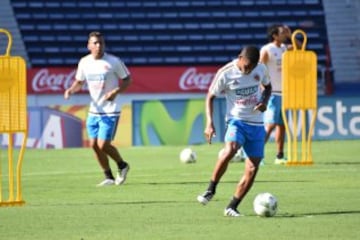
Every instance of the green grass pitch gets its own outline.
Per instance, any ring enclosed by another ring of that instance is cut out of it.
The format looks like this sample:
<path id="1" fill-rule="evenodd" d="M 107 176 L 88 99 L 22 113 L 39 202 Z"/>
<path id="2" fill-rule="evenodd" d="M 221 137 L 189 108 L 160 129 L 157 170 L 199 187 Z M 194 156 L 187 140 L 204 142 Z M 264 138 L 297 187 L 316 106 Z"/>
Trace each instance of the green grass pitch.
<path id="1" fill-rule="evenodd" d="M 319 240 L 358 239 L 360 219 L 360 193 L 359 189 L 360 175 L 360 140 L 346 141 L 319 141 L 313 142 L 314 165 L 289 167 L 272 165 L 276 150 L 273 142 L 266 145 L 266 164 L 260 168 L 255 184 L 240 206 L 239 211 L 246 216 L 238 218 L 227 218 L 223 216 L 223 211 L 233 193 L 236 184 L 243 170 L 243 163 L 231 163 L 218 188 L 216 196 L 207 206 L 200 205 L 195 197 L 206 189 L 218 152 L 222 148 L 220 144 L 192 146 L 197 154 L 197 162 L 193 164 L 184 164 L 179 161 L 179 152 L 186 146 L 146 147 L 121 148 L 122 154 L 132 166 L 125 185 L 99 188 L 95 186 L 103 177 L 91 149 L 37 150 L 26 149 L 22 173 L 23 197 L 26 203 L 23 207 L 0 207 L 0 240 L 111 240 L 115 239 L 130 240 L 193 240 L 259 239 L 294 240 L 313 239 Z M 253 200 L 258 192 L 272 192 L 278 199 L 279 207 L 277 215 L 271 218 L 262 218 L 255 216 L 252 207 Z M 7 175 L 5 162 L 7 158 L 5 149 L 1 149 L 2 173 Z M 7 179 L 3 180 L 3 184 L 7 185 Z M 111 163 L 114 171 L 115 164 Z"/>

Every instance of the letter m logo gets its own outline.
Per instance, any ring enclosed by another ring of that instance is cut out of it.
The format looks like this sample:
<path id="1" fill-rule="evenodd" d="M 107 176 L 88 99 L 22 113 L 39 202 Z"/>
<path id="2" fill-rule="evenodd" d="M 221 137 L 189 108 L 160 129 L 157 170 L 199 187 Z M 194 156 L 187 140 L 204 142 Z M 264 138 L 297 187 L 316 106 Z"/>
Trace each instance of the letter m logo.
<path id="1" fill-rule="evenodd" d="M 204 100 L 164 100 L 162 101 L 134 101 L 132 105 L 133 107 L 133 145 L 181 145 L 203 143 L 204 139 L 203 135 L 205 116 Z"/>

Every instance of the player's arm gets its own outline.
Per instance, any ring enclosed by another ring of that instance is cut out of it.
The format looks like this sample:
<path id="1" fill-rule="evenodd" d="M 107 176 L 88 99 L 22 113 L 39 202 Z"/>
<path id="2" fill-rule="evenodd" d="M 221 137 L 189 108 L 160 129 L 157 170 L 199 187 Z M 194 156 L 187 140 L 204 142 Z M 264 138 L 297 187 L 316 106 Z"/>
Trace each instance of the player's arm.
<path id="1" fill-rule="evenodd" d="M 206 97 L 205 105 L 206 123 L 204 133 L 206 139 L 209 144 L 211 144 L 212 139 L 215 135 L 215 130 L 213 122 L 213 102 L 216 96 L 209 91 Z"/>
<path id="2" fill-rule="evenodd" d="M 264 49 L 261 51 L 260 50 L 260 55 L 259 62 L 264 64 L 268 64 L 267 63 L 269 59 L 268 51 Z"/>
<path id="3" fill-rule="evenodd" d="M 257 110 L 263 112 L 267 109 L 267 104 L 269 99 L 271 95 L 272 87 L 270 82 L 268 85 L 262 85 L 263 90 L 262 93 L 260 102 L 255 106 L 254 110 Z"/>
<path id="4" fill-rule="evenodd" d="M 67 99 L 69 99 L 70 95 L 71 95 L 81 90 L 82 86 L 84 85 L 84 81 L 76 80 L 75 80 L 69 88 L 65 90 L 64 94 L 64 98 Z"/>
<path id="5" fill-rule="evenodd" d="M 115 95 L 125 92 L 130 85 L 131 85 L 132 81 L 132 79 L 130 75 L 129 75 L 123 79 L 122 78 L 122 82 L 120 86 L 113 90 L 115 94 Z"/>
<path id="6" fill-rule="evenodd" d="M 118 94 L 125 92 L 127 88 L 131 85 L 132 81 L 132 79 L 130 75 L 129 75 L 123 79 L 121 85 L 112 90 L 105 95 L 105 100 L 109 101 L 113 101 Z"/>
<path id="7" fill-rule="evenodd" d="M 85 82 L 85 75 L 83 70 L 84 68 L 84 58 L 82 58 L 79 62 L 77 68 L 74 82 L 72 84 L 69 88 L 65 90 L 64 94 L 64 98 L 67 99 L 73 94 L 81 90 Z"/>
<path id="8" fill-rule="evenodd" d="M 294 48 L 294 46 L 292 44 L 292 32 L 290 28 L 286 25 L 284 25 L 285 33 L 287 38 L 291 44 L 288 44 L 287 47 L 288 50 L 293 50 Z M 299 40 L 295 38 L 294 40 L 295 40 L 296 49 L 300 49 L 302 44 Z"/>
<path id="9" fill-rule="evenodd" d="M 206 123 L 204 133 L 206 139 L 209 144 L 211 144 L 212 140 L 212 139 L 216 134 L 216 132 L 213 121 L 213 102 L 216 97 L 217 96 L 225 92 L 224 85 L 225 87 L 224 81 L 225 81 L 224 77 L 224 73 L 223 69 L 219 69 L 221 70 L 218 70 L 213 79 L 208 90 L 205 101 L 205 105 Z"/>

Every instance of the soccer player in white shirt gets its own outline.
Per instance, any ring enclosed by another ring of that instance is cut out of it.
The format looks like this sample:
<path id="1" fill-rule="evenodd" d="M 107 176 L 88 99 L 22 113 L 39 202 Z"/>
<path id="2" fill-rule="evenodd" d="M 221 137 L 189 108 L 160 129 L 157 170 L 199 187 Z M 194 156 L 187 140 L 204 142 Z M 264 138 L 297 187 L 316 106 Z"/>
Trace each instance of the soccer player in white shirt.
<path id="1" fill-rule="evenodd" d="M 74 83 L 66 90 L 63 97 L 67 99 L 73 94 L 79 91 L 85 83 L 87 83 L 91 99 L 86 125 L 91 147 L 93 148 L 97 159 L 105 175 L 105 179 L 97 186 L 118 185 L 124 183 L 127 174 L 129 170 L 129 164 L 125 162 L 116 148 L 111 143 L 115 134 L 121 111 L 120 106 L 117 100 L 117 95 L 125 91 L 132 82 L 129 70 L 119 58 L 105 52 L 105 42 L 104 38 L 100 32 L 90 32 L 87 46 L 90 53 L 79 60 Z M 112 158 L 116 163 L 118 167 L 118 172 L 115 180 L 111 170 L 108 157 Z M 119 83 L 120 78 L 122 82 L 120 86 Z"/>
<path id="2" fill-rule="evenodd" d="M 294 46 L 285 44 L 285 42 L 291 39 L 291 30 L 287 26 L 280 24 L 274 24 L 269 27 L 267 32 L 269 40 L 269 42 L 260 49 L 260 62 L 266 65 L 268 69 L 272 87 L 272 94 L 269 100 L 268 107 L 264 115 L 264 119 L 266 131 L 265 143 L 268 139 L 275 128 L 275 142 L 277 146 L 277 154 L 274 164 L 285 164 L 286 160 L 284 157 L 284 150 L 285 128 L 281 111 L 282 104 L 281 100 L 282 92 L 282 54 L 289 49 L 290 49 Z M 297 40 L 296 45 L 301 45 Z"/>
<path id="3" fill-rule="evenodd" d="M 253 183 L 257 173 L 260 161 L 264 156 L 265 132 L 262 113 L 266 110 L 267 102 L 271 93 L 271 86 L 266 66 L 258 63 L 259 59 L 259 50 L 254 46 L 246 46 L 241 51 L 238 57 L 218 70 L 208 91 L 206 99 L 206 125 L 204 133 L 209 145 L 215 133 L 213 121 L 213 100 L 224 93 L 226 101 L 226 114 L 225 119 L 227 123 L 227 128 L 224 140 L 225 144 L 223 155 L 219 156 L 211 177 L 208 188 L 203 194 L 198 196 L 197 200 L 205 206 L 212 199 L 215 194 L 217 185 L 225 172 L 229 162 L 241 146 L 247 154 L 244 173 L 236 188 L 232 199 L 224 211 L 224 216 L 236 217 L 240 216 L 237 207 L 250 189 Z"/>

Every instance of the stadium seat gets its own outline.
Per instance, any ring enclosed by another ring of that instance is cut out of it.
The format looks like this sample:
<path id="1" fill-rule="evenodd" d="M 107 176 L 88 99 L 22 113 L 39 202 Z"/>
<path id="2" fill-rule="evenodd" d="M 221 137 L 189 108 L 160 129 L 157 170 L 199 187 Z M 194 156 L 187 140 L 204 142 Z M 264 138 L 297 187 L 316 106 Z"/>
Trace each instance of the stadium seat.
<path id="1" fill-rule="evenodd" d="M 326 58 L 325 50 L 327 45 L 325 17 L 321 0 L 220 0 L 199 0 L 195 1 L 185 0 L 151 0 L 147 1 L 137 0 L 114 1 L 108 0 L 97 1 L 43 0 L 28 1 L 20 0 L 12 0 L 11 4 L 27 49 L 32 66 L 46 66 L 50 63 L 54 66 L 68 66 L 76 63 L 75 57 L 80 56 L 87 52 L 86 45 L 87 37 L 90 31 L 103 31 L 107 42 L 107 50 L 114 54 L 123 56 L 128 65 L 143 65 L 204 64 L 219 65 L 235 56 L 243 44 L 254 44 L 260 46 L 267 42 L 266 29 L 271 23 L 283 22 L 293 29 L 302 28 L 308 35 L 308 49 L 313 50 L 320 56 L 318 64 L 325 64 Z M 65 52 L 64 59 L 60 61 L 57 55 L 53 54 L 56 49 Z M 49 47 L 48 51 L 43 51 L 44 46 Z M 76 51 L 71 54 L 66 54 L 71 51 Z"/>

